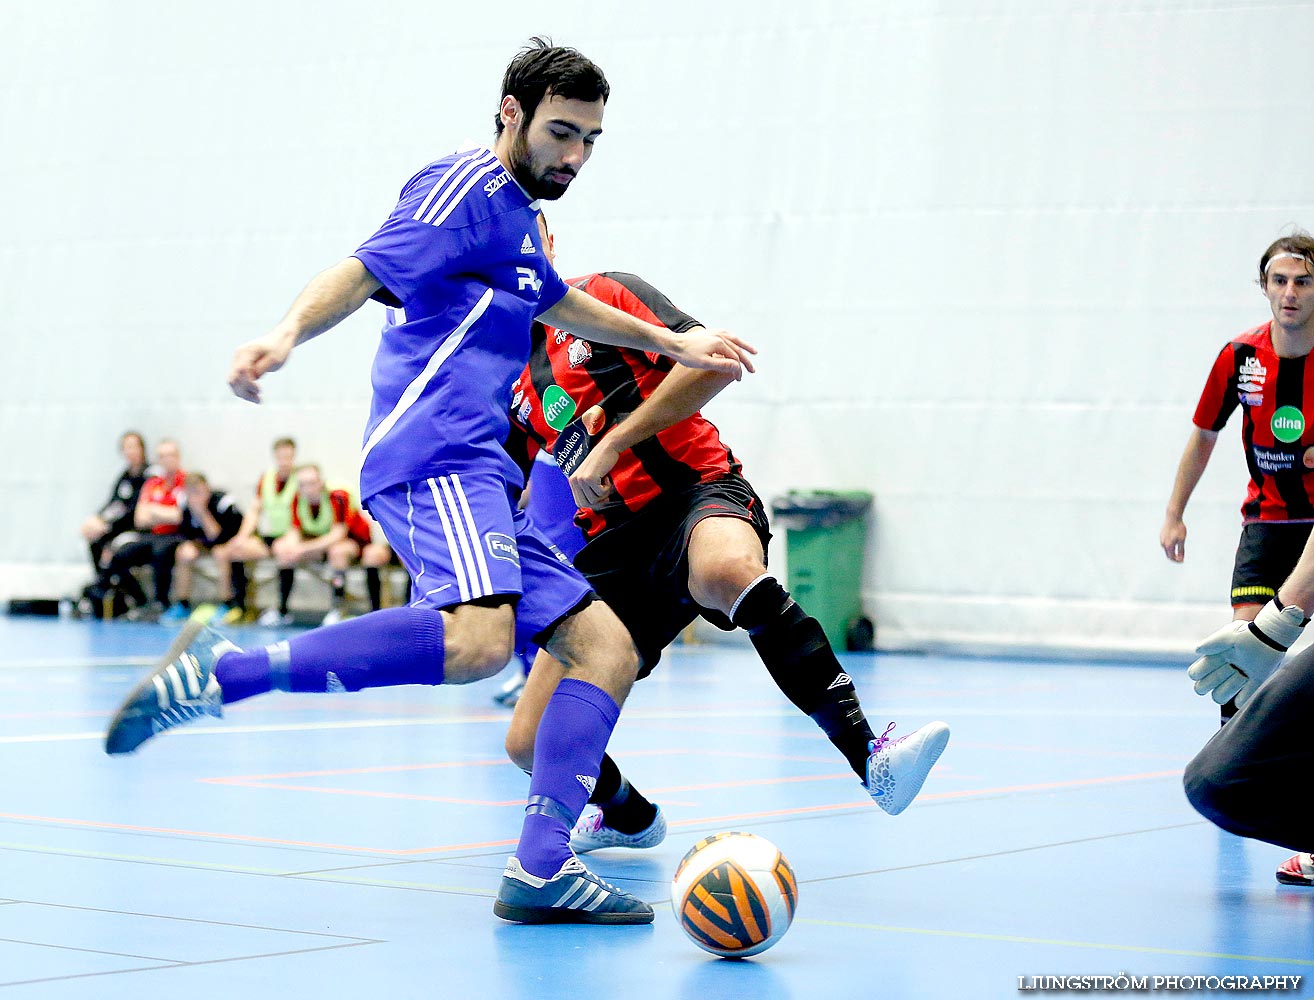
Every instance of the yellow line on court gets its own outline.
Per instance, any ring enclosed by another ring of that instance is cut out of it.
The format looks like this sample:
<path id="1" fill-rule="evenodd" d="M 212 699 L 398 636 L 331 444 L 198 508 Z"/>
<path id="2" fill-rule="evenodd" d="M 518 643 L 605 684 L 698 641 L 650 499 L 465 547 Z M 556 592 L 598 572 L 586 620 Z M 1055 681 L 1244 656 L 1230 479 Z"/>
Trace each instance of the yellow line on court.
<path id="1" fill-rule="evenodd" d="M 1196 958 L 1223 959 L 1308 966 L 1314 966 L 1314 960 L 1271 956 L 1246 955 L 1144 946 L 1052 939 L 928 928 L 905 927 L 803 918 L 796 918 L 796 922 L 814 925 L 881 932 L 914 934 L 995 942 L 1132 952 Z"/>
<path id="2" fill-rule="evenodd" d="M 239 865 L 217 864 L 183 859 L 56 848 L 48 845 L 0 842 L 0 850 L 11 850 L 66 857 L 158 865 L 234 873 L 268 876 L 284 876 L 289 874 L 286 870 L 259 868 Z"/>

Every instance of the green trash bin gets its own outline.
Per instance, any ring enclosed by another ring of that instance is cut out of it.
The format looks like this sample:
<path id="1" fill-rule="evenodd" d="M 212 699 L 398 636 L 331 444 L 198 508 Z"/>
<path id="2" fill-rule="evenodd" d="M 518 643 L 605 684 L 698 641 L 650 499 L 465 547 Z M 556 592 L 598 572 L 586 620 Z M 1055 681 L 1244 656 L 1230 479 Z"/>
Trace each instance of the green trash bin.
<path id="1" fill-rule="evenodd" d="M 874 627 L 861 608 L 868 515 L 874 496 L 868 491 L 791 491 L 771 502 L 776 525 L 787 530 L 788 588 L 795 600 L 821 624 L 832 646 L 838 650 L 869 650 L 873 647 Z"/>

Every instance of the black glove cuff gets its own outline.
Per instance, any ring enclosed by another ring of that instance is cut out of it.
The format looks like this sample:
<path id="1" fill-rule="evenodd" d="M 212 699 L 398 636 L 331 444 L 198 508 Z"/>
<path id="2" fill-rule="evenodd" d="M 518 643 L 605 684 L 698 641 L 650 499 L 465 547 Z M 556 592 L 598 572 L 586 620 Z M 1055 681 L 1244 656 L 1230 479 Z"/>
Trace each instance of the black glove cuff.
<path id="1" fill-rule="evenodd" d="M 1283 604 L 1279 597 L 1275 594 L 1273 598 L 1273 602 L 1280 613 L 1287 606 Z M 1301 623 L 1302 627 L 1308 625 L 1311 620 L 1309 617 L 1304 617 Z"/>
<path id="2" fill-rule="evenodd" d="M 1259 641 L 1271 648 L 1280 652 L 1285 652 L 1289 647 L 1280 644 L 1271 638 L 1265 633 L 1252 621 L 1248 623 L 1248 629 Z"/>

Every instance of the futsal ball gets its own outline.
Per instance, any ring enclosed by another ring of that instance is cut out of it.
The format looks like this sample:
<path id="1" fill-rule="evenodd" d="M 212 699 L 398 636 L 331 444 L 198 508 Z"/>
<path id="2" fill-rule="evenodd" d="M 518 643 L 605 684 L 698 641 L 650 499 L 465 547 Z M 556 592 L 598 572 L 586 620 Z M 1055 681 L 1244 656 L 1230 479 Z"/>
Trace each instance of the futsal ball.
<path id="1" fill-rule="evenodd" d="M 797 883 L 791 866 L 774 844 L 762 837 L 749 833 L 721 832 L 701 840 L 688 851 L 677 867 L 672 885 L 672 904 L 681 928 L 702 949 L 725 958 L 743 958 L 763 952 L 783 937 L 793 918 L 797 901 Z"/>

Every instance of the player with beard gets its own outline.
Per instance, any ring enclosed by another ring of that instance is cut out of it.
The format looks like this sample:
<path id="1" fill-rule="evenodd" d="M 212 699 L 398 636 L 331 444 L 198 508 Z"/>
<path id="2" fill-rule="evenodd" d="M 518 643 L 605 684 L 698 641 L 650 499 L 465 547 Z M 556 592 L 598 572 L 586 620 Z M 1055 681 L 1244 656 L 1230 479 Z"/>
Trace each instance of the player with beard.
<path id="1" fill-rule="evenodd" d="M 638 656 L 625 628 L 571 565 L 561 562 L 514 504 L 524 478 L 505 450 L 511 385 L 526 364 L 533 319 L 585 332 L 593 339 L 668 355 L 689 365 L 739 376 L 752 348 L 728 334 L 703 330 L 675 335 L 598 302 L 559 279 L 537 238 L 538 200 L 561 197 L 588 158 L 600 133 L 609 87 L 599 67 L 576 51 L 536 39 L 506 68 L 493 146 L 454 153 L 424 168 L 406 183 L 391 217 L 353 255 L 314 278 L 270 333 L 237 349 L 228 380 L 237 396 L 259 403 L 262 376 L 281 367 L 295 346 L 332 328 L 372 297 L 389 307 L 372 371 L 373 398 L 364 436 L 360 496 L 412 578 L 411 603 L 319 629 L 260 649 L 243 651 L 205 626 L 185 629 L 154 673 L 131 693 L 107 733 L 107 752 L 128 753 L 157 732 L 269 690 L 339 691 L 398 684 L 466 683 L 499 673 L 516 647 L 530 640 L 549 649 L 568 671 L 544 713 L 522 835 L 504 873 L 494 912 L 518 922 L 649 923 L 654 917 L 650 905 L 601 881 L 569 850 L 569 832 L 583 809 L 617 715 L 637 672 Z"/>

